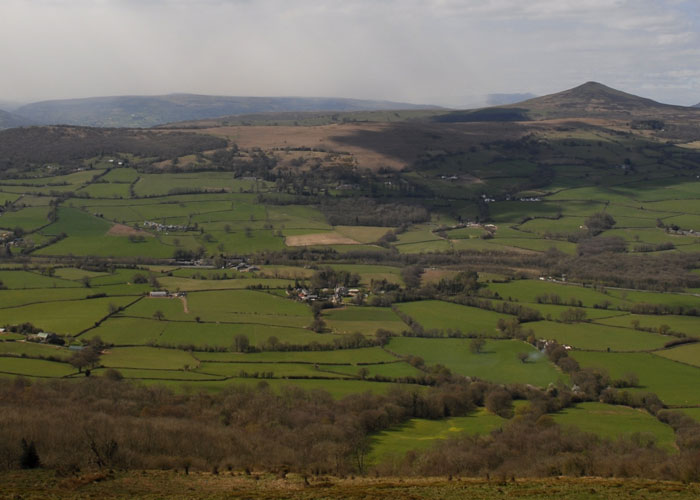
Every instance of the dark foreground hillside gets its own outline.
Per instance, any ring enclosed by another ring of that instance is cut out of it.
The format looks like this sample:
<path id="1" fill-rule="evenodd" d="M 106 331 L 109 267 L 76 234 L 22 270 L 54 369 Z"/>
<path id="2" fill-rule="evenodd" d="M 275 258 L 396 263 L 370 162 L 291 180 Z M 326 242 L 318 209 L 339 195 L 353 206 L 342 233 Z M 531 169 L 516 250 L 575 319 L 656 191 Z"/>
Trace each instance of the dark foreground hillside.
<path id="1" fill-rule="evenodd" d="M 4 473 L 0 475 L 0 482 L 3 486 L 0 498 L 44 499 L 125 498 L 216 499 L 244 498 L 257 499 L 316 499 L 320 498 L 355 499 L 409 498 L 414 499 L 453 499 L 476 498 L 485 500 L 505 498 L 534 499 L 554 498 L 566 500 L 636 498 L 674 500 L 699 498 L 700 485 L 661 481 L 608 479 L 604 478 L 559 478 L 514 480 L 501 478 L 483 479 L 449 478 L 445 477 L 405 479 L 399 478 L 341 478 L 331 477 L 315 478 L 305 482 L 302 477 L 290 474 L 283 478 L 271 475 L 239 474 L 226 471 L 216 475 L 209 473 L 189 473 L 151 470 L 127 473 L 119 472 L 108 472 L 62 477 L 48 471 Z"/>

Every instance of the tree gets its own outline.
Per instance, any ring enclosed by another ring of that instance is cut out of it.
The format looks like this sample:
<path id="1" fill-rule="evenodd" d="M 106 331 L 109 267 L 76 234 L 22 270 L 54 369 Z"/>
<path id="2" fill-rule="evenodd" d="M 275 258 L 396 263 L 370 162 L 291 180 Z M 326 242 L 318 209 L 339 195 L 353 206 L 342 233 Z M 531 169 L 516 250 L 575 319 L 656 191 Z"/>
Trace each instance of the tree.
<path id="1" fill-rule="evenodd" d="M 375 333 L 375 336 L 377 340 L 380 344 L 381 346 L 385 346 L 389 341 L 392 335 L 392 332 L 388 330 L 379 328 Z"/>
<path id="2" fill-rule="evenodd" d="M 481 353 L 483 348 L 485 344 L 485 340 L 480 338 L 476 338 L 471 340 L 469 347 L 470 351 L 475 354 Z"/>
<path id="3" fill-rule="evenodd" d="M 311 330 L 317 333 L 322 333 L 325 331 L 326 327 L 326 322 L 319 316 L 314 319 L 315 320 L 311 323 L 310 328 Z"/>
<path id="4" fill-rule="evenodd" d="M 363 367 L 358 370 L 358 376 L 361 380 L 365 380 L 368 375 L 369 375 L 369 370 L 365 367 Z"/>
<path id="5" fill-rule="evenodd" d="M 162 321 L 165 317 L 164 313 L 160 310 L 156 310 L 153 314 L 153 318 L 159 321 Z"/>
<path id="6" fill-rule="evenodd" d="M 586 219 L 585 224 L 589 231 L 591 235 L 595 236 L 601 233 L 606 230 L 611 229 L 616 223 L 615 219 L 609 214 L 604 212 L 599 212 L 592 215 Z"/>
<path id="7" fill-rule="evenodd" d="M 587 313 L 584 309 L 576 308 L 570 308 L 560 313 L 560 318 L 562 322 L 567 323 L 581 322 L 585 321 L 587 317 Z"/>
<path id="8" fill-rule="evenodd" d="M 526 363 L 529 357 L 529 353 L 525 352 L 519 352 L 517 355 L 518 359 L 523 363 Z"/>
<path id="9" fill-rule="evenodd" d="M 249 338 L 244 334 L 239 334 L 234 337 L 234 341 L 232 347 L 235 352 L 247 352 L 249 348 L 250 344 Z"/>
<path id="10" fill-rule="evenodd" d="M 86 368 L 86 375 L 90 369 L 96 366 L 99 362 L 100 355 L 99 350 L 92 346 L 86 347 L 74 353 L 69 359 L 69 363 L 73 366 L 78 369 L 80 374 Z"/>
<path id="11" fill-rule="evenodd" d="M 490 391 L 485 398 L 485 405 L 488 410 L 495 414 L 505 418 L 509 418 L 513 416 L 512 401 L 512 397 L 509 392 L 501 388 L 497 388 Z"/>

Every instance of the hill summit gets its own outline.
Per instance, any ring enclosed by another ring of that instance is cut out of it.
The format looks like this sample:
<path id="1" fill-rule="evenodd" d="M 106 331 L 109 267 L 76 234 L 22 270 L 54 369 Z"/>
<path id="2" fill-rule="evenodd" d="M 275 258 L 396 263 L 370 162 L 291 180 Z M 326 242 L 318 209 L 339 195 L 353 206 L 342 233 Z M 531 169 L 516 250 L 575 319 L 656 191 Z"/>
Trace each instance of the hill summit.
<path id="1" fill-rule="evenodd" d="M 524 108 L 531 119 L 570 117 L 594 117 L 623 118 L 687 109 L 681 106 L 675 106 L 661 103 L 612 88 L 597 82 L 588 82 L 571 89 L 521 102 L 508 107 Z"/>

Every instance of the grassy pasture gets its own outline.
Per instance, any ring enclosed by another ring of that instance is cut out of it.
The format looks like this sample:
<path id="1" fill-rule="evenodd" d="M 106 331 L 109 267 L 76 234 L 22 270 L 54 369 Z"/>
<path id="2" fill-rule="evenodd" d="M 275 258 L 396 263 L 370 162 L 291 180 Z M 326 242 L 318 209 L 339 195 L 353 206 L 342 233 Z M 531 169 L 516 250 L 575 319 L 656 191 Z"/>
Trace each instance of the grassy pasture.
<path id="1" fill-rule="evenodd" d="M 553 415 L 554 421 L 563 426 L 570 426 L 575 427 L 585 432 L 589 432 L 605 438 L 614 440 L 620 437 L 628 437 L 633 434 L 637 433 L 653 435 L 658 446 L 669 451 L 675 450 L 675 434 L 671 427 L 662 423 L 646 411 L 618 405 L 610 405 L 594 402 L 586 402 L 563 410 Z"/>
<path id="2" fill-rule="evenodd" d="M 548 201 L 536 202 L 508 201 L 497 202 L 489 204 L 489 210 L 491 218 L 495 223 L 516 222 L 527 216 L 530 217 L 556 217 L 561 213 L 562 209 L 561 204 L 552 202 Z"/>
<path id="3" fill-rule="evenodd" d="M 471 415 L 463 417 L 456 417 L 440 420 L 412 419 L 398 428 L 380 432 L 372 437 L 372 449 L 368 458 L 368 463 L 373 464 L 394 460 L 401 460 L 409 450 L 427 450 L 439 441 L 466 434 L 487 434 L 503 425 L 507 420 L 488 412 L 485 408 L 481 408 Z"/>
<path id="4" fill-rule="evenodd" d="M 0 204 L 5 205 L 5 203 L 14 203 L 19 197 L 19 195 L 14 193 L 10 193 L 2 192 L 0 191 L 0 199 Z M 0 183 L 0 190 L 1 190 L 2 189 L 2 185 Z"/>
<path id="5" fill-rule="evenodd" d="M 71 268 L 64 267 L 55 269 L 55 275 L 63 279 L 71 280 L 75 281 L 84 279 L 86 277 L 90 279 L 98 277 L 104 276 L 108 273 L 97 272 L 76 268 Z"/>
<path id="6" fill-rule="evenodd" d="M 133 242 L 126 237 L 109 235 L 102 238 L 94 236 L 70 236 L 52 245 L 38 250 L 35 254 L 48 256 L 57 255 L 92 256 L 111 257 L 129 257 L 136 258 L 141 257 L 164 258 L 171 258 L 176 247 L 167 246 L 155 238 L 147 238 L 143 241 Z"/>
<path id="7" fill-rule="evenodd" d="M 595 367 L 604 369 L 614 378 L 620 378 L 629 373 L 634 373 L 638 375 L 641 387 L 637 390 L 656 393 L 665 404 L 687 406 L 700 404 L 700 394 L 697 389 L 697 384 L 700 379 L 700 368 L 690 366 L 675 362 L 653 354 L 641 353 L 612 353 L 590 352 L 576 352 L 571 355 L 584 367 Z"/>
<path id="8" fill-rule="evenodd" d="M 650 350 L 663 347 L 665 343 L 669 341 L 670 337 L 660 335 L 652 333 L 617 327 L 599 325 L 588 323 L 576 323 L 570 324 L 547 321 L 541 321 L 526 324 L 526 328 L 532 328 L 538 338 L 543 338 L 549 340 L 556 340 L 561 344 L 566 344 L 577 348 L 603 351 L 609 349 L 613 351 L 633 351 Z"/>
<path id="9" fill-rule="evenodd" d="M 322 367 L 316 368 L 316 365 L 308 364 L 280 363 L 212 363 L 202 362 L 198 368 L 198 372 L 203 373 L 226 377 L 244 377 L 242 371 L 250 375 L 257 373 L 273 373 L 272 378 L 295 378 L 299 377 L 320 378 L 343 378 L 347 375 L 345 375 L 323 371 Z"/>
<path id="10" fill-rule="evenodd" d="M 451 330 L 459 330 L 465 333 L 476 332 L 492 335 L 497 335 L 496 325 L 499 319 L 506 319 L 510 316 L 482 309 L 445 302 L 429 300 L 401 304 L 397 305 L 398 309 L 412 318 L 426 329 Z"/>
<path id="11" fill-rule="evenodd" d="M 182 370 L 187 366 L 193 368 L 199 365 L 197 360 L 189 353 L 181 350 L 173 349 L 167 349 L 152 347 L 114 347 L 101 357 L 101 364 L 106 367 L 144 369 L 142 368 L 173 370 Z"/>
<path id="12" fill-rule="evenodd" d="M 233 344 L 235 336 L 241 334 L 246 335 L 253 346 L 259 346 L 270 337 L 274 336 L 281 342 L 304 345 L 312 342 L 327 343 L 332 341 L 333 335 L 321 335 L 302 328 L 296 327 L 252 323 L 248 324 L 206 324 L 175 322 L 168 322 L 157 340 L 157 344 L 174 346 L 183 345 L 193 345 L 197 347 L 212 346 L 229 347 Z"/>
<path id="13" fill-rule="evenodd" d="M 93 169 L 83 170 L 64 175 L 16 179 L 6 179 L 2 181 L 2 184 L 9 185 L 18 185 L 51 186 L 53 187 L 61 185 L 59 184 L 79 185 L 87 183 L 95 177 L 105 172 L 105 170 Z"/>
<path id="14" fill-rule="evenodd" d="M 386 329 L 390 331 L 397 332 L 407 329 L 407 325 L 400 320 L 393 310 L 386 308 L 346 306 L 344 309 L 330 309 L 323 312 L 323 317 L 330 328 L 339 333 L 348 333 L 359 332 L 372 335 L 380 328 Z"/>
<path id="15" fill-rule="evenodd" d="M 681 307 L 694 308 L 698 306 L 698 298 L 693 295 L 669 292 L 665 293 L 638 290 L 634 291 L 630 290 L 622 290 L 608 289 L 607 294 L 612 298 L 608 299 L 615 304 L 617 298 L 626 301 L 636 303 L 640 303 L 661 304 L 675 307 L 677 306 Z"/>
<path id="16" fill-rule="evenodd" d="M 463 239 L 478 238 L 486 233 L 482 228 L 478 227 L 466 227 L 446 231 L 448 239 Z"/>
<path id="17" fill-rule="evenodd" d="M 74 282 L 57 277 L 51 277 L 31 271 L 15 270 L 10 270 L 6 271 L 0 271 L 0 279 L 6 288 L 14 290 L 44 288 L 53 288 L 76 287 L 81 286 Z"/>
<path id="18" fill-rule="evenodd" d="M 130 198 L 130 193 L 129 184 L 119 183 L 96 183 L 88 185 L 76 192 L 78 194 L 86 194 L 93 198 Z"/>
<path id="19" fill-rule="evenodd" d="M 9 354 L 17 356 L 30 356 L 47 357 L 51 356 L 60 359 L 66 359 L 73 355 L 71 351 L 65 348 L 51 345 L 29 342 L 0 342 L 0 354 Z M 2 362 L 0 362 L 0 366 L 2 366 Z"/>
<path id="20" fill-rule="evenodd" d="M 369 377 L 375 376 L 379 376 L 395 378 L 408 377 L 416 377 L 423 374 L 419 369 L 415 368 L 409 364 L 404 362 L 395 362 L 393 363 L 368 365 L 364 366 L 349 366 L 319 365 L 321 370 L 327 370 L 336 373 L 342 373 L 352 377 L 357 377 L 361 369 L 366 369 Z"/>
<path id="21" fill-rule="evenodd" d="M 646 315 L 628 314 L 623 315 L 594 320 L 598 323 L 613 326 L 627 327 L 631 329 L 633 321 L 638 321 L 641 328 L 651 328 L 657 331 L 662 324 L 670 327 L 672 331 L 684 333 L 691 336 L 700 334 L 700 318 L 692 316 L 664 315 L 660 316 L 656 315 Z"/>
<path id="22" fill-rule="evenodd" d="M 329 266 L 338 271 L 345 271 L 359 274 L 362 283 L 369 285 L 373 279 L 378 280 L 385 279 L 389 282 L 400 284 L 403 284 L 403 280 L 400 276 L 400 268 L 396 267 L 379 265 L 349 264 L 334 264 Z"/>
<path id="23" fill-rule="evenodd" d="M 203 191 L 218 191 L 222 189 L 232 192 L 246 191 L 251 192 L 256 184 L 263 188 L 269 184 L 264 181 L 256 181 L 235 179 L 231 173 L 219 172 L 197 172 L 196 173 L 170 174 L 166 176 L 158 174 L 142 174 L 134 186 L 134 191 L 137 196 L 151 196 L 166 195 L 176 190 L 186 190 L 199 189 Z"/>
<path id="24" fill-rule="evenodd" d="M 158 280 L 164 288 L 169 290 L 196 291 L 234 289 L 244 289 L 249 286 L 262 285 L 266 287 L 280 289 L 286 289 L 287 285 L 294 284 L 294 280 L 274 279 L 258 279 L 254 278 L 244 279 L 240 278 L 236 279 L 214 280 L 209 280 L 191 279 L 180 277 L 160 277 L 159 275 Z"/>
<path id="25" fill-rule="evenodd" d="M 683 408 L 681 411 L 691 417 L 700 422 L 700 408 Z"/>
<path id="26" fill-rule="evenodd" d="M 113 168 L 105 175 L 101 178 L 111 183 L 130 183 L 134 181 L 138 178 L 139 174 L 137 170 L 133 168 Z"/>
<path id="27" fill-rule="evenodd" d="M 534 233 L 542 235 L 548 232 L 551 233 L 574 233 L 579 231 L 585 220 L 585 217 L 567 217 L 569 216 L 556 219 L 548 219 L 540 218 L 530 220 L 519 226 L 520 230 Z"/>
<path id="28" fill-rule="evenodd" d="M 0 228 L 11 230 L 19 227 L 28 232 L 35 230 L 50 223 L 48 217 L 49 207 L 43 206 L 38 206 L 34 207 L 29 207 L 14 211 L 0 212 Z"/>
<path id="29" fill-rule="evenodd" d="M 16 307 L 0 309 L 0 324 L 19 324 L 29 321 L 42 330 L 57 333 L 74 335 L 94 325 L 95 322 L 107 316 L 110 303 L 119 306 L 123 306 L 132 301 L 133 297 L 107 297 L 85 300 L 63 301 L 42 303 Z"/>
<path id="30" fill-rule="evenodd" d="M 558 380 L 566 380 L 567 377 L 560 372 L 530 345 L 524 342 L 513 340 L 487 340 L 481 353 L 475 354 L 470 351 L 468 339 L 433 339 L 400 337 L 390 340 L 389 349 L 401 355 L 416 355 L 422 357 L 428 365 L 443 364 L 454 372 L 462 375 L 476 377 L 500 383 L 516 382 L 527 383 L 543 387 Z M 524 363 L 517 358 L 519 352 L 531 353 L 531 359 Z"/>
<path id="31" fill-rule="evenodd" d="M 88 295 L 96 293 L 106 293 L 107 296 L 138 296 L 143 290 L 143 285 L 139 285 L 130 290 L 124 289 L 127 287 L 115 286 L 108 286 L 96 288 L 59 288 L 37 289 L 7 290 L 0 290 L 0 310 L 4 309 L 39 303 L 48 302 L 70 301 L 75 300 L 85 299 Z"/>
<path id="32" fill-rule="evenodd" d="M 0 360 L 0 373 L 33 377 L 46 377 L 51 378 L 68 376 L 78 371 L 70 365 L 66 363 L 42 360 L 12 357 L 2 357 Z"/>
<path id="33" fill-rule="evenodd" d="M 410 229 L 403 233 L 398 235 L 395 245 L 400 247 L 405 245 L 432 241 L 443 240 L 431 231 L 437 227 L 430 224 L 420 224 L 411 227 Z"/>
<path id="34" fill-rule="evenodd" d="M 144 345 L 149 342 L 156 342 L 167 326 L 167 322 L 152 320 L 144 318 L 136 318 L 113 316 L 99 326 L 90 330 L 79 338 L 89 339 L 98 336 L 105 342 L 113 344 L 117 346 L 130 345 Z"/>
<path id="35" fill-rule="evenodd" d="M 112 224 L 110 222 L 82 211 L 76 208 L 64 207 L 60 207 L 57 212 L 58 220 L 41 231 L 48 235 L 56 235 L 64 233 L 69 236 L 98 237 L 103 236 L 110 228 Z"/>
<path id="36" fill-rule="evenodd" d="M 656 352 L 657 355 L 676 361 L 695 366 L 700 368 L 700 343 L 694 343 L 680 346 L 665 350 Z"/>
<path id="37" fill-rule="evenodd" d="M 603 293 L 590 288 L 573 285 L 567 285 L 538 280 L 517 280 L 507 283 L 492 283 L 488 285 L 489 289 L 497 293 L 504 298 L 510 297 L 522 302 L 537 303 L 537 297 L 547 294 L 557 294 L 565 304 L 572 300 L 581 301 L 584 307 L 592 307 L 607 301 L 613 306 L 629 304 L 633 299 L 622 298 L 620 294 L 616 294 L 611 290 L 607 293 Z"/>
<path id="38" fill-rule="evenodd" d="M 394 362 L 396 358 L 384 350 L 378 347 L 349 349 L 326 351 L 275 352 L 244 353 L 226 352 L 195 352 L 194 356 L 201 361 L 234 362 L 249 361 L 262 362 L 292 362 L 315 363 L 337 363 L 357 365 L 359 363 L 379 363 Z"/>

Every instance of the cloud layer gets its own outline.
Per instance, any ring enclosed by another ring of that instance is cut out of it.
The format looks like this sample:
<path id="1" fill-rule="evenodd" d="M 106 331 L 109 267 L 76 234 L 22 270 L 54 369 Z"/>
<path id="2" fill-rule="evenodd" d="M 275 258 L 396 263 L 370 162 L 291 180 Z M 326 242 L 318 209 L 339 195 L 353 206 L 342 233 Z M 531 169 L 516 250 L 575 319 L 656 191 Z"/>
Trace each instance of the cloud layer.
<path id="1" fill-rule="evenodd" d="M 29 100 L 107 95 L 189 92 L 206 94 L 330 96 L 387 99 L 455 106 L 477 104 L 481 96 L 491 93 L 530 92 L 542 95 L 593 80 L 669 103 L 692 104 L 700 101 L 700 7 L 695 0 L 200 0 L 5 0 L 0 3 L 0 64 L 0 99 Z"/>

